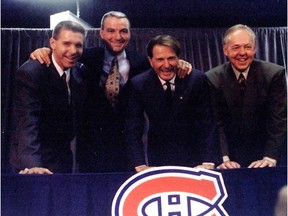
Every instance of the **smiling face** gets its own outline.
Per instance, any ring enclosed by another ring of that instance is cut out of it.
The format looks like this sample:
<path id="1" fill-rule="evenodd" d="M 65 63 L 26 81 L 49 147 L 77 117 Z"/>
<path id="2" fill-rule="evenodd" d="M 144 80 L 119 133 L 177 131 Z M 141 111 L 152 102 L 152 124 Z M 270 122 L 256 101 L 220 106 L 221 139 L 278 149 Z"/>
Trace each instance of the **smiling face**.
<path id="1" fill-rule="evenodd" d="M 170 80 L 174 77 L 177 70 L 177 67 L 179 59 L 174 50 L 171 48 L 167 46 L 163 45 L 155 45 L 152 50 L 152 57 L 149 57 L 149 61 L 151 66 L 160 78 L 166 81 Z"/>
<path id="2" fill-rule="evenodd" d="M 81 56 L 83 52 L 84 40 L 84 35 L 79 32 L 74 32 L 70 30 L 64 29 L 62 29 L 58 37 L 58 39 L 56 39 L 52 37 L 50 40 L 50 47 L 51 45 L 53 55 L 58 65 L 64 70 L 73 67 L 78 60 Z"/>
<path id="3" fill-rule="evenodd" d="M 240 72 L 245 71 L 251 64 L 254 59 L 254 56 L 256 52 L 255 40 L 254 42 L 252 35 L 247 30 L 243 29 L 239 29 L 231 33 L 227 39 L 227 41 L 223 48 L 224 53 L 229 59 L 234 68 L 238 70 Z"/>
<path id="4" fill-rule="evenodd" d="M 104 21 L 102 29 L 100 31 L 100 36 L 105 43 L 108 49 L 112 54 L 116 55 L 120 53 L 125 49 L 129 42 L 131 34 L 130 33 L 130 26 L 129 22 L 127 18 L 110 17 L 106 17 Z"/>

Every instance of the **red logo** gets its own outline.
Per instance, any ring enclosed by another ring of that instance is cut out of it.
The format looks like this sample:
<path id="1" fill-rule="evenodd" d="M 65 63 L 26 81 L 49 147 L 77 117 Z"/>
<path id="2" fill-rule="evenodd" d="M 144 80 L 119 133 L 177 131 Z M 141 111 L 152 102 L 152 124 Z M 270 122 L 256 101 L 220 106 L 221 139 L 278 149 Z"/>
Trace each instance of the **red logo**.
<path id="1" fill-rule="evenodd" d="M 221 173 L 209 170 L 189 168 L 183 167 L 168 166 L 164 167 L 152 168 L 136 174 L 131 177 L 120 187 L 115 196 L 112 205 L 112 216 L 194 216 L 198 215 L 213 216 L 228 215 L 222 205 L 224 201 L 227 197 L 227 193 Z"/>

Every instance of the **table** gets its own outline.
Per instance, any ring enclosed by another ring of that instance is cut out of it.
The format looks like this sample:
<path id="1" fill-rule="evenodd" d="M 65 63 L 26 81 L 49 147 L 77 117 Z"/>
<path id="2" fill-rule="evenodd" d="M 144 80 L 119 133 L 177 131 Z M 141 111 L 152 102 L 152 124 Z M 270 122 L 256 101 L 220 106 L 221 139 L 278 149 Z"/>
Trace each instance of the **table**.
<path id="1" fill-rule="evenodd" d="M 113 198 L 117 190 L 133 173 L 97 173 L 93 174 L 65 174 L 43 175 L 25 175 L 1 174 L 1 215 L 6 216 L 99 216 L 107 216 L 111 215 L 111 206 Z M 223 206 L 230 216 L 272 216 L 277 195 L 280 188 L 287 184 L 287 167 L 278 167 L 276 168 L 248 169 L 247 168 L 230 170 L 216 170 L 222 173 L 228 195 Z"/>

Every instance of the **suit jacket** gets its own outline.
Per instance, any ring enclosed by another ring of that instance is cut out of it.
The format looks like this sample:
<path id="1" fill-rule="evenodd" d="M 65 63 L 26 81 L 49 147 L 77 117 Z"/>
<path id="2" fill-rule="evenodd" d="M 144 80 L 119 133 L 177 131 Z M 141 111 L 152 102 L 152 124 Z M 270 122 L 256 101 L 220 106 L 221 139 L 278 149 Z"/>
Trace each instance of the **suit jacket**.
<path id="1" fill-rule="evenodd" d="M 125 139 L 127 143 L 130 158 L 133 167 L 145 164 L 151 166 L 172 165 L 187 166 L 189 167 L 198 165 L 206 161 L 211 162 L 211 154 L 209 152 L 214 144 L 213 130 L 214 126 L 211 110 L 209 104 L 208 84 L 205 74 L 193 68 L 192 74 L 183 79 L 175 78 L 175 91 L 172 98 L 172 103 L 171 107 L 167 106 L 165 95 L 162 85 L 157 75 L 152 68 L 146 72 L 130 80 L 129 85 L 129 96 L 125 124 Z M 141 137 L 143 129 L 144 111 L 149 119 L 149 125 L 147 155 L 148 162 L 145 161 L 145 151 Z"/>
<path id="2" fill-rule="evenodd" d="M 17 169 L 22 169 L 26 167 L 44 167 L 49 169 L 54 172 L 71 172 L 72 168 L 72 156 L 70 148 L 70 142 L 81 126 L 75 123 L 79 122 L 86 93 L 87 84 L 82 76 L 84 69 L 82 64 L 78 64 L 70 70 L 70 81 L 69 85 L 71 91 L 70 106 L 68 100 L 68 96 L 63 83 L 53 63 L 48 68 L 40 64 L 36 61 L 29 60 L 21 66 L 16 75 L 16 89 L 14 103 L 13 116 L 15 128 L 12 135 L 11 156 L 10 160 L 12 165 Z"/>
<path id="3" fill-rule="evenodd" d="M 211 90 L 211 99 L 215 117 L 218 125 L 218 131 L 223 155 L 228 155 L 230 159 L 239 163 L 243 166 L 247 166 L 252 162 L 261 159 L 265 156 L 270 157 L 274 159 L 279 160 L 281 149 L 286 140 L 287 127 L 286 112 L 287 101 L 285 71 L 283 67 L 270 63 L 258 60 L 254 60 L 250 67 L 246 83 L 246 87 L 243 100 L 242 102 L 240 95 L 240 89 L 230 63 L 223 64 L 207 72 Z"/>
<path id="4" fill-rule="evenodd" d="M 95 47 L 91 48 L 85 49 L 81 60 L 85 65 L 89 71 L 89 100 L 86 106 L 86 118 L 84 118 L 85 126 L 82 131 L 83 132 L 80 140 L 77 152 L 78 152 L 77 158 L 80 164 L 80 172 L 100 172 L 123 171 L 127 171 L 126 156 L 127 154 L 124 149 L 123 140 L 123 119 L 127 98 L 126 85 L 120 89 L 118 104 L 115 108 L 112 108 L 106 97 L 104 88 L 100 87 L 100 78 L 103 73 L 104 53 L 104 47 Z M 150 66 L 147 57 L 138 53 L 126 50 L 127 57 L 130 65 L 129 79 L 151 67 Z"/>

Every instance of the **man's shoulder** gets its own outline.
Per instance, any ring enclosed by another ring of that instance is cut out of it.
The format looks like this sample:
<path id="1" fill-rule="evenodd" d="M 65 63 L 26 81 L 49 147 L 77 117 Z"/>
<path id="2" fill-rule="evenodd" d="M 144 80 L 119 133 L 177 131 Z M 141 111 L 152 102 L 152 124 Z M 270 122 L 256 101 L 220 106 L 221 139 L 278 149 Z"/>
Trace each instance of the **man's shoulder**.
<path id="1" fill-rule="evenodd" d="M 41 64 L 36 60 L 32 60 L 30 59 L 26 61 L 26 62 L 22 64 L 18 70 L 18 75 L 19 73 L 24 74 L 30 74 L 32 76 L 36 76 L 40 74 L 42 70 L 43 71 L 44 71 L 48 68 L 43 64 Z"/>
<path id="2" fill-rule="evenodd" d="M 209 81 L 218 82 L 218 81 L 221 77 L 225 76 L 225 75 L 229 69 L 230 68 L 231 68 L 230 62 L 226 62 L 226 63 L 219 65 L 209 70 L 205 73 Z"/>
<path id="3" fill-rule="evenodd" d="M 90 60 L 90 59 L 94 61 L 101 60 L 103 60 L 104 54 L 104 48 L 102 47 L 87 47 L 89 48 L 85 48 L 81 57 L 80 60 L 81 62 L 81 60 L 85 62 L 86 61 Z"/>
<path id="4" fill-rule="evenodd" d="M 274 72 L 275 73 L 278 71 L 285 70 L 285 68 L 283 66 L 270 62 L 257 59 L 255 59 L 252 64 L 253 68 L 258 69 L 265 73 L 265 72 L 272 73 Z"/>
<path id="5" fill-rule="evenodd" d="M 84 52 L 85 53 L 100 53 L 104 52 L 104 47 L 85 47 Z"/>
<path id="6" fill-rule="evenodd" d="M 205 73 L 202 71 L 198 69 L 194 68 L 193 67 L 191 74 L 193 75 L 194 74 L 196 76 L 205 77 Z"/>
<path id="7" fill-rule="evenodd" d="M 141 73 L 137 75 L 130 79 L 134 82 L 140 82 L 144 80 L 148 79 L 155 76 L 155 73 L 151 67 L 150 69 L 146 70 Z"/>
<path id="8" fill-rule="evenodd" d="M 227 62 L 225 63 L 212 68 L 205 73 L 207 76 L 212 76 L 212 75 L 224 73 L 225 69 L 226 71 L 227 69 L 230 64 L 231 63 Z"/>

